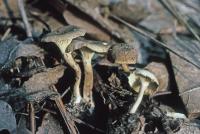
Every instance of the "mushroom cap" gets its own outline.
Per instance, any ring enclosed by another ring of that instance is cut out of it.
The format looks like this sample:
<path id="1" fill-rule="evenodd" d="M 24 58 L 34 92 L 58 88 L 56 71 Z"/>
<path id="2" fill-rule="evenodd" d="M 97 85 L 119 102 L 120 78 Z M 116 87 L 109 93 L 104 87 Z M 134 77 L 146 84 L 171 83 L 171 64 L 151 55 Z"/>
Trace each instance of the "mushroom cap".
<path id="1" fill-rule="evenodd" d="M 110 48 L 108 55 L 109 60 L 113 62 L 113 63 L 122 64 L 135 64 L 137 61 L 137 53 L 136 49 L 132 46 L 127 44 L 121 43 L 120 44 L 114 45 Z"/>
<path id="2" fill-rule="evenodd" d="M 112 46 L 107 44 L 109 43 L 99 41 L 87 40 L 79 38 L 78 38 L 76 39 L 75 39 L 71 42 L 66 50 L 68 52 L 83 48 L 83 47 L 87 47 L 89 49 L 94 52 L 101 53 L 107 53 L 109 49 Z"/>
<path id="3" fill-rule="evenodd" d="M 75 26 L 69 25 L 70 26 L 66 26 L 59 28 L 56 30 L 50 33 L 45 35 L 42 39 L 41 41 L 44 42 L 52 42 L 56 44 L 61 50 L 63 52 L 65 52 L 66 49 L 70 43 L 71 43 L 72 39 L 76 38 L 80 36 L 84 36 L 86 32 L 82 29 Z"/>
<path id="4" fill-rule="evenodd" d="M 155 75 L 151 72 L 147 70 L 143 69 L 138 69 L 136 70 L 129 75 L 128 80 L 129 84 L 133 89 L 134 90 L 137 92 L 139 92 L 140 87 L 142 82 L 147 82 L 149 83 L 148 88 L 149 89 L 145 90 L 145 95 L 151 95 L 155 93 L 157 91 L 159 84 L 158 80 Z"/>

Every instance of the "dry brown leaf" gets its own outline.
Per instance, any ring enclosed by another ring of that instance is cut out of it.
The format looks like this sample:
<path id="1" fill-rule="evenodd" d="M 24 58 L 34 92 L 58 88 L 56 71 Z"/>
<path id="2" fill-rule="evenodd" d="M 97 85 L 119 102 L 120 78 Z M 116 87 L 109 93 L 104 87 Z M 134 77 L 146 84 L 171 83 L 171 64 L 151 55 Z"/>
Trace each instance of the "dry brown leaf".
<path id="1" fill-rule="evenodd" d="M 152 62 L 145 67 L 145 68 L 150 71 L 155 75 L 159 82 L 159 86 L 157 91 L 160 92 L 164 91 L 168 91 L 169 81 L 169 76 L 168 71 L 165 65 L 161 63 L 156 62 Z"/>
<path id="2" fill-rule="evenodd" d="M 170 53 L 173 69 L 175 77 L 179 92 L 184 104 L 190 118 L 194 118 L 200 116 L 200 103 L 199 105 L 200 97 L 199 99 L 200 93 L 200 80 L 199 78 L 200 74 L 200 70 L 194 66 L 187 62 L 183 60 L 174 54 Z M 180 53 L 185 57 L 197 64 L 200 65 L 200 52 L 199 54 L 200 48 L 200 44 L 196 41 L 189 38 L 184 37 L 180 36 L 175 38 L 173 38 L 169 36 L 163 36 L 162 38 L 166 41 L 169 46 L 178 53 Z"/>
<path id="3" fill-rule="evenodd" d="M 162 38 L 165 43 L 166 41 L 166 43 L 170 49 L 171 49 L 191 61 L 197 65 L 200 66 L 200 43 L 198 41 L 186 36 L 179 36 L 173 37 L 169 35 L 165 35 L 165 37 L 163 34 Z"/>
<path id="4" fill-rule="evenodd" d="M 110 36 L 109 34 L 104 31 L 100 28 L 88 21 L 88 20 L 81 18 L 77 15 L 73 13 L 66 9 L 63 13 L 63 15 L 65 19 L 68 24 L 77 26 L 86 30 L 86 32 L 92 36 L 93 37 L 99 40 L 105 41 L 109 41 L 111 37 Z"/>
<path id="5" fill-rule="evenodd" d="M 200 74 L 200 70 L 188 63 L 184 61 L 175 55 L 171 53 L 170 56 L 172 60 L 175 77 L 180 95 L 182 99 L 188 113 L 188 117 L 191 118 L 195 118 L 200 116 L 200 102 L 199 104 L 200 98 L 199 99 L 200 93 L 200 80 L 199 78 Z M 190 90 L 192 91 L 190 92 L 186 92 Z M 193 90 L 193 89 L 197 89 L 198 90 Z"/>
<path id="6" fill-rule="evenodd" d="M 54 91 L 50 90 L 50 87 L 57 83 L 59 79 L 60 78 L 62 77 L 64 73 L 65 67 L 61 65 L 60 65 L 53 68 L 49 68 L 44 72 L 38 73 L 34 75 L 27 81 L 23 84 L 23 86 L 25 89 L 28 96 L 26 96 L 27 100 L 32 101 L 41 101 L 39 100 L 46 98 L 44 97 L 49 97 L 49 96 L 57 94 Z"/>
<path id="7" fill-rule="evenodd" d="M 128 28 L 121 25 L 120 25 L 114 21 L 106 17 L 103 17 L 100 12 L 101 9 L 100 9 L 98 1 L 88 0 L 84 1 L 68 0 L 64 0 L 67 2 L 76 7 L 81 11 L 85 13 L 89 16 L 103 28 L 105 29 L 112 35 L 116 38 L 120 39 L 128 43 L 132 42 L 134 40 L 133 37 L 132 33 L 128 30 Z"/>
<path id="8" fill-rule="evenodd" d="M 64 134 L 64 132 L 58 120 L 57 120 L 50 114 L 48 113 L 44 115 L 41 126 L 39 127 L 37 132 L 35 133 L 38 134 Z"/>
<path id="9" fill-rule="evenodd" d="M 29 57 L 33 56 L 38 57 L 43 57 L 44 55 L 44 50 L 39 47 L 35 44 L 20 44 L 16 50 L 13 54 L 12 57 L 16 58 L 14 59 L 21 57 Z"/>
<path id="10" fill-rule="evenodd" d="M 5 50 L 5 53 L 2 53 L 2 59 L 0 61 L 2 61 L 3 65 L 2 67 L 3 69 L 10 68 L 14 63 L 17 58 L 22 57 L 36 57 L 40 58 L 44 57 L 44 53 L 43 49 L 42 49 L 35 44 L 31 44 L 20 42 L 22 43 L 18 43 L 17 41 L 14 42 L 16 42 L 15 46 L 11 45 L 13 43 L 11 42 L 9 42 L 5 43 L 5 46 L 6 45 L 8 45 L 9 48 L 2 46 L 2 48 L 0 48 L 1 51 Z M 12 46 L 10 48 L 9 45 L 10 45 Z M 4 42 L 3 44 L 1 45 L 4 45 Z M 7 50 L 5 49 L 9 49 Z M 10 52 L 9 50 L 10 49 Z"/>
<path id="11" fill-rule="evenodd" d="M 145 9 L 145 7 L 140 4 L 131 4 L 124 2 L 126 1 L 120 1 L 122 2 L 118 2 L 114 4 L 111 4 L 111 10 L 112 14 L 113 14 L 121 18 L 130 23 L 137 23 L 143 19 L 148 16 L 149 13 Z"/>

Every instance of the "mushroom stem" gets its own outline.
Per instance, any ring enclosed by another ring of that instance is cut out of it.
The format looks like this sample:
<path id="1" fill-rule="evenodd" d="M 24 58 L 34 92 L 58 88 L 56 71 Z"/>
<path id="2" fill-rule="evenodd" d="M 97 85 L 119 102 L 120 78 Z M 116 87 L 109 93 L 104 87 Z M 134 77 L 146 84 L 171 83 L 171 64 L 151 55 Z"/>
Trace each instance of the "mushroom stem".
<path id="1" fill-rule="evenodd" d="M 129 68 L 127 64 L 123 64 L 121 65 L 123 70 L 126 72 L 130 72 Z"/>
<path id="2" fill-rule="evenodd" d="M 79 88 L 81 80 L 81 70 L 79 66 L 75 61 L 71 54 L 72 53 L 65 53 L 63 56 L 66 63 L 72 68 L 73 68 L 74 71 L 76 76 L 75 78 L 75 82 L 73 90 L 74 90 L 73 93 L 73 94 L 75 98 L 75 103 L 80 103 L 80 102 L 82 98 L 80 92 L 80 88 Z"/>
<path id="3" fill-rule="evenodd" d="M 141 85 L 139 93 L 136 101 L 132 108 L 131 107 L 130 113 L 132 113 L 132 114 L 136 112 L 143 98 L 145 90 L 148 88 L 149 83 L 145 81 L 141 81 Z"/>
<path id="4" fill-rule="evenodd" d="M 84 70 L 84 79 L 83 92 L 83 96 L 84 100 L 85 100 L 92 106 L 94 106 L 93 97 L 92 91 L 93 87 L 93 70 L 91 62 L 92 58 L 94 54 L 94 53 L 89 50 L 81 50 L 82 57 Z"/>

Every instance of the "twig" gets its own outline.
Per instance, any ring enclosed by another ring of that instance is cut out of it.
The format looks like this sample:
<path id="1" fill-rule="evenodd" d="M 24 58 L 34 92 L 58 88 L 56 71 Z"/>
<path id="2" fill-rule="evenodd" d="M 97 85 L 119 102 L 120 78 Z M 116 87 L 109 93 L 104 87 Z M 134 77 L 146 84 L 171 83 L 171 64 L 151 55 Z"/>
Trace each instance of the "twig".
<path id="1" fill-rule="evenodd" d="M 159 92 L 150 97 L 150 98 L 154 98 L 160 96 L 172 94 L 172 92 L 170 91 L 161 91 L 163 92 Z"/>
<path id="2" fill-rule="evenodd" d="M 11 30 L 11 28 L 8 28 L 2 37 L 1 40 L 2 41 L 7 37 Z"/>
<path id="3" fill-rule="evenodd" d="M 62 98 L 69 92 L 70 88 L 71 87 L 68 88 L 62 93 L 61 98 Z"/>
<path id="4" fill-rule="evenodd" d="M 20 114 L 19 115 L 29 116 L 29 114 L 28 113 L 18 112 L 17 111 L 16 115 Z M 39 117 L 37 116 L 35 116 L 35 119 L 39 119 Z"/>
<path id="5" fill-rule="evenodd" d="M 176 26 L 172 27 L 174 28 L 169 28 L 163 29 L 158 33 L 161 34 L 170 34 L 179 33 L 186 34 L 189 32 L 186 32 L 185 27 L 179 26 L 174 27 Z M 175 23 L 175 22 L 174 21 L 174 23 Z"/>
<path id="6" fill-rule="evenodd" d="M 22 0 L 18 0 L 18 5 L 22 19 L 24 23 L 26 31 L 26 33 L 28 37 L 32 37 L 32 29 L 28 21 L 27 15 L 25 11 L 24 5 L 24 1 Z"/>
<path id="7" fill-rule="evenodd" d="M 177 11 L 173 5 L 170 0 L 159 0 L 162 5 L 166 7 L 169 11 L 178 21 L 184 25 L 185 25 L 186 28 L 193 34 L 196 39 L 200 42 L 200 38 L 193 28 L 189 25 L 187 21 L 182 14 L 181 14 Z"/>
<path id="8" fill-rule="evenodd" d="M 55 114 L 57 114 L 56 111 L 51 110 L 46 108 L 42 108 L 42 111 L 48 112 L 49 113 L 57 115 Z"/>
<path id="9" fill-rule="evenodd" d="M 106 132 L 101 129 L 97 128 L 92 125 L 85 122 L 77 118 L 73 117 L 75 122 L 77 122 L 77 123 L 85 125 L 91 128 L 92 129 L 102 133 L 104 133 Z"/>
<path id="10" fill-rule="evenodd" d="M 35 110 L 32 102 L 30 102 L 29 104 L 29 108 L 30 122 L 30 129 L 32 133 L 33 134 L 35 134 Z"/>
<path id="11" fill-rule="evenodd" d="M 54 100 L 63 118 L 65 123 L 69 130 L 70 134 L 78 134 L 79 132 L 73 120 L 72 119 L 70 114 L 66 109 L 61 99 L 61 96 L 58 96 L 54 98 Z M 57 90 L 55 86 L 52 86 L 52 89 L 57 92 Z"/>
<path id="12" fill-rule="evenodd" d="M 72 119 L 76 122 L 80 124 L 82 124 L 91 128 L 92 129 L 102 133 L 105 133 L 102 129 L 94 127 L 94 126 L 83 121 L 77 118 L 72 115 L 71 114 Z M 57 113 L 55 111 L 45 108 L 42 109 L 42 110 L 49 113 L 56 115 Z M 65 108 L 66 108 L 66 107 L 65 106 Z"/>
<path id="13" fill-rule="evenodd" d="M 129 23 L 118 17 L 114 15 L 110 14 L 110 18 L 111 17 L 115 19 L 128 27 L 141 34 L 142 35 L 147 37 L 154 41 L 156 44 L 157 45 L 158 45 L 163 48 L 164 48 L 173 53 L 182 59 L 198 68 L 199 70 L 200 68 L 200 66 L 195 63 L 194 63 L 188 59 L 181 55 L 176 52 L 170 48 L 169 49 L 168 45 L 156 39 L 150 35 L 146 33 L 142 30 Z"/>

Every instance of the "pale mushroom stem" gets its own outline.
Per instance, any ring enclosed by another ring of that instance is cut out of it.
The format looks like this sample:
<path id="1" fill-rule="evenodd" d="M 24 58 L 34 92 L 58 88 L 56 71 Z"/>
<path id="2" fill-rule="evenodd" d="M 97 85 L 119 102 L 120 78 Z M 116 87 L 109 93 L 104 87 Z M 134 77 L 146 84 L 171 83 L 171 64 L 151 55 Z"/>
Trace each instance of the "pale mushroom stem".
<path id="1" fill-rule="evenodd" d="M 127 64 L 123 64 L 121 65 L 123 70 L 126 72 L 130 72 L 129 68 Z"/>
<path id="2" fill-rule="evenodd" d="M 81 52 L 83 56 L 82 60 L 83 59 L 84 74 L 84 78 L 83 93 L 83 99 L 87 101 L 85 102 L 87 102 L 92 106 L 94 106 L 93 97 L 92 91 L 93 87 L 93 70 L 91 62 L 92 58 L 94 54 L 95 53 L 90 53 L 82 51 Z"/>
<path id="3" fill-rule="evenodd" d="M 132 108 L 131 107 L 130 113 L 132 113 L 132 114 L 136 112 L 143 98 L 145 90 L 148 88 L 149 83 L 147 82 L 141 82 L 141 85 L 139 93 L 136 101 Z"/>
<path id="4" fill-rule="evenodd" d="M 76 77 L 75 78 L 75 82 L 73 90 L 74 90 L 73 93 L 73 94 L 75 98 L 75 103 L 80 103 L 82 99 L 80 92 L 80 88 L 79 88 L 81 80 L 81 70 L 79 66 L 75 61 L 71 54 L 72 53 L 65 53 L 63 56 L 67 64 L 74 69 Z"/>

